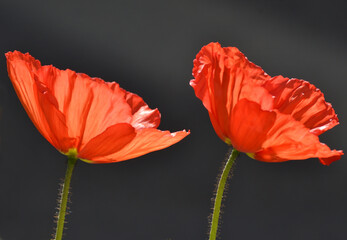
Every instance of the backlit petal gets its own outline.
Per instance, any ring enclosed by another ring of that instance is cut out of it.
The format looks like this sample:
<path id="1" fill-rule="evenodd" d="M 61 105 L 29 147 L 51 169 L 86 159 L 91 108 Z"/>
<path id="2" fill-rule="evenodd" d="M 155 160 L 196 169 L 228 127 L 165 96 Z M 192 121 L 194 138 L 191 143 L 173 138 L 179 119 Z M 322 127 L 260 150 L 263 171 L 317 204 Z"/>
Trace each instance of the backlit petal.
<path id="1" fill-rule="evenodd" d="M 31 70 L 35 71 L 40 65 L 39 61 L 38 61 L 33 58 L 28 54 L 23 54 L 17 51 L 6 53 L 8 74 L 10 78 L 18 97 L 31 120 L 40 131 L 42 135 L 47 135 L 44 130 L 39 128 L 39 124 L 41 119 L 41 108 L 39 107 L 37 95 L 37 89 L 35 84 L 34 75 Z"/>
<path id="2" fill-rule="evenodd" d="M 38 78 L 43 81 L 57 98 L 59 109 L 65 114 L 67 124 L 69 131 L 69 135 L 78 139 L 77 149 L 80 149 L 91 139 L 95 137 L 104 131 L 109 127 L 118 123 L 130 123 L 132 117 L 130 108 L 125 99 L 125 91 L 119 87 L 117 83 L 106 83 L 102 80 L 98 78 L 92 78 L 85 74 L 77 73 L 71 70 L 60 70 L 52 66 L 44 66 L 37 71 Z"/>
<path id="3" fill-rule="evenodd" d="M 328 146 L 320 142 L 318 137 L 300 122 L 294 120 L 292 116 L 283 114 L 277 111 L 277 117 L 274 125 L 268 133 L 268 138 L 262 145 L 262 150 L 255 153 L 255 158 L 262 161 L 271 162 L 280 162 L 290 160 L 300 160 L 310 158 L 320 158 L 326 165 L 331 163 L 331 161 L 340 159 L 340 156 L 343 155 L 342 151 L 331 150 Z"/>
<path id="4" fill-rule="evenodd" d="M 107 128 L 104 132 L 90 140 L 83 148 L 78 154 L 78 157 L 82 159 L 90 160 L 94 158 L 106 156 L 114 153 L 119 151 L 132 141 L 136 135 L 135 130 L 130 124 L 124 123 L 119 123 Z"/>
<path id="5" fill-rule="evenodd" d="M 221 126 L 218 120 L 213 114 L 209 112 L 209 114 L 210 120 L 214 129 L 216 133 L 220 139 L 225 142 L 229 137 L 228 138 L 228 133 L 227 129 L 223 129 L 223 126 Z"/>
<path id="6" fill-rule="evenodd" d="M 64 115 L 59 111 L 56 100 L 47 87 L 37 79 L 35 73 L 40 67 L 40 63 L 28 54 L 23 54 L 17 51 L 13 52 L 6 53 L 9 77 L 23 106 L 31 120 L 42 135 L 56 148 L 60 151 L 65 152 L 68 150 L 69 145 L 73 144 L 73 140 L 69 137 Z"/>
<path id="7" fill-rule="evenodd" d="M 276 113 L 271 111 L 265 111 L 261 109 L 260 105 L 254 102 L 250 101 L 246 99 L 243 99 L 238 102 L 233 110 L 233 113 L 230 119 L 230 131 L 228 135 L 232 145 L 239 151 L 249 153 L 253 153 L 259 151 L 264 143 L 268 137 L 268 133 L 273 126 L 275 122 L 276 118 Z"/>
<path id="8" fill-rule="evenodd" d="M 134 128 L 138 129 L 147 128 L 156 128 L 159 126 L 161 117 L 158 109 L 150 109 L 148 105 L 145 103 L 141 97 L 135 94 L 128 92 L 126 92 L 126 97 L 125 95 L 126 100 L 130 107 L 132 111 L 132 117 L 131 124 Z"/>
<path id="9" fill-rule="evenodd" d="M 301 122 L 315 134 L 318 135 L 330 129 L 338 124 L 338 119 L 332 106 L 325 101 L 323 93 L 312 84 L 303 80 L 285 78 L 281 76 L 277 76 L 264 84 L 264 86 L 274 97 L 274 108 L 278 109 L 280 112 L 291 115 L 296 120 Z"/>
<path id="10" fill-rule="evenodd" d="M 36 81 L 37 91 L 38 100 L 42 110 L 41 115 L 42 120 L 40 124 L 41 127 L 45 128 L 48 135 L 48 138 L 53 146 L 59 150 L 64 153 L 68 152 L 68 151 L 71 146 L 75 146 L 75 139 L 69 137 L 68 133 L 68 129 L 66 125 L 66 121 L 65 117 L 63 113 L 59 111 L 58 107 L 57 102 L 54 96 L 53 96 L 48 88 L 38 81 Z"/>
<path id="11" fill-rule="evenodd" d="M 93 158 L 93 163 L 104 163 L 117 162 L 126 160 L 140 156 L 148 153 L 166 148 L 178 142 L 188 135 L 190 132 L 182 131 L 171 133 L 168 131 L 161 131 L 156 129 L 150 128 L 145 129 L 138 130 L 136 137 L 128 144 L 121 150 L 115 153 L 105 157 Z"/>
<path id="12" fill-rule="evenodd" d="M 255 83 L 259 84 L 271 78 L 260 67 L 250 62 L 236 47 L 230 47 L 222 48 L 219 43 L 210 43 L 202 48 L 193 62 L 194 63 L 193 72 L 194 79 L 190 81 L 190 85 L 194 88 L 196 95 L 201 100 L 208 111 L 213 112 L 214 108 L 220 107 L 222 103 L 227 106 L 225 110 L 230 113 L 232 107 L 236 104 L 238 100 L 243 98 L 244 91 L 248 88 L 249 84 Z M 258 95 L 252 94 L 255 96 L 248 96 L 255 102 L 268 100 L 263 96 L 259 97 Z"/>
<path id="13" fill-rule="evenodd" d="M 233 107 L 235 106 L 240 99 L 246 98 L 260 104 L 263 110 L 267 110 L 272 108 L 273 101 L 272 97 L 265 88 L 261 87 L 262 83 L 271 78 L 261 68 L 252 63 L 236 48 L 230 47 L 226 48 L 222 48 L 219 43 L 211 43 L 202 48 L 194 61 L 193 76 L 196 78 L 190 81 L 190 85 L 194 88 L 196 96 L 201 99 L 204 105 L 209 112 L 213 126 L 218 129 L 221 129 L 222 135 L 228 135 L 227 131 L 230 127 L 229 125 Z"/>

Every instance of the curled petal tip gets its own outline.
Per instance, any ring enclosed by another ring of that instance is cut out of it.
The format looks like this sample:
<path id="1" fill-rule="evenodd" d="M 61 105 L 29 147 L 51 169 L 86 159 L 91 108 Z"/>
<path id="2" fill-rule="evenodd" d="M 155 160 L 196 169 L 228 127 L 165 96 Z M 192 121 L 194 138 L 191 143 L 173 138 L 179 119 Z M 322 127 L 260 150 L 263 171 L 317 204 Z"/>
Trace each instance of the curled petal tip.
<path id="1" fill-rule="evenodd" d="M 335 151 L 337 150 L 333 150 L 333 151 L 335 154 L 335 155 L 330 157 L 324 158 L 319 158 L 320 162 L 324 165 L 330 166 L 329 165 L 333 162 L 339 160 L 340 160 L 341 156 L 344 155 L 343 151 L 341 150 Z"/>

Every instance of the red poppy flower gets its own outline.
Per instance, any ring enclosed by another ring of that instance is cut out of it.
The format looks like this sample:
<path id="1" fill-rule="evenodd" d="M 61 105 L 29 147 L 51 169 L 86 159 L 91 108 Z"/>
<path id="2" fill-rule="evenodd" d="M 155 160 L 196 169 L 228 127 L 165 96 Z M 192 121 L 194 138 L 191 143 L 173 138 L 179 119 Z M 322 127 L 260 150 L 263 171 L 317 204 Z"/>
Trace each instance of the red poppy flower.
<path id="1" fill-rule="evenodd" d="M 189 134 L 189 132 L 183 131 L 172 133 L 168 131 L 161 131 L 157 129 L 160 122 L 160 112 L 156 109 L 152 110 L 138 95 L 125 91 L 115 82 L 106 82 L 98 78 L 92 78 L 84 74 L 75 72 L 71 70 L 60 70 L 52 66 L 41 66 L 40 62 L 29 55 L 15 51 L 6 53 L 8 73 L 17 94 L 29 117 L 40 132 L 56 149 L 65 154 L 73 152 L 82 160 L 92 163 L 103 163 L 116 162 L 134 158 L 147 153 L 165 148 L 176 143 Z"/>
<path id="2" fill-rule="evenodd" d="M 190 85 L 194 88 L 196 96 L 201 100 L 208 111 L 211 121 L 216 132 L 221 139 L 238 150 L 246 153 L 255 159 L 267 162 L 278 162 L 318 157 L 323 164 L 328 165 L 332 162 L 339 159 L 343 155 L 342 151 L 331 150 L 328 146 L 320 142 L 318 136 L 338 124 L 338 119 L 333 108 L 325 100 L 322 92 L 313 85 L 303 80 L 286 78 L 281 76 L 271 77 L 258 66 L 249 61 L 237 48 L 233 47 L 222 48 L 219 43 L 210 43 L 202 48 L 194 61 L 193 75 L 195 79 L 191 80 Z"/>

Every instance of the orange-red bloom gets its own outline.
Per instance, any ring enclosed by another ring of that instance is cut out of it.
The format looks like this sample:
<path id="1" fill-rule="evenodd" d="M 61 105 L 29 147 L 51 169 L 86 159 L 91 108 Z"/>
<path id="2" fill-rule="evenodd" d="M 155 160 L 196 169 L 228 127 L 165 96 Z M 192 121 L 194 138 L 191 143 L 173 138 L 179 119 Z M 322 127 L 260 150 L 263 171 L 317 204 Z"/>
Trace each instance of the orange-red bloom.
<path id="1" fill-rule="evenodd" d="M 125 91 L 115 82 L 106 82 L 98 78 L 92 78 L 84 74 L 75 72 L 71 70 L 60 70 L 52 66 L 41 66 L 40 62 L 29 55 L 15 51 L 6 53 L 9 77 L 22 104 L 33 123 L 39 131 L 56 149 L 65 154 L 72 153 L 81 159 L 91 163 L 103 163 L 116 162 L 134 158 L 147 153 L 165 148 L 176 143 L 189 134 L 189 132 L 183 131 L 172 133 L 168 131 L 161 131 L 157 129 L 160 122 L 160 112 L 156 109 L 152 110 L 138 95 Z"/>
<path id="2" fill-rule="evenodd" d="M 190 85 L 194 88 L 196 96 L 201 100 L 208 111 L 211 121 L 216 132 L 221 139 L 238 150 L 246 153 L 255 159 L 267 162 L 278 162 L 318 157 L 322 164 L 328 165 L 332 162 L 338 160 L 343 155 L 342 151 L 331 150 L 328 146 L 320 142 L 318 136 L 338 124 L 338 119 L 333 108 L 325 100 L 322 92 L 313 85 L 303 80 L 286 78 L 282 76 L 271 77 L 258 66 L 249 61 L 237 48 L 233 47 L 222 48 L 219 43 L 210 43 L 202 48 L 194 61 L 193 75 L 195 79 L 191 80 Z"/>

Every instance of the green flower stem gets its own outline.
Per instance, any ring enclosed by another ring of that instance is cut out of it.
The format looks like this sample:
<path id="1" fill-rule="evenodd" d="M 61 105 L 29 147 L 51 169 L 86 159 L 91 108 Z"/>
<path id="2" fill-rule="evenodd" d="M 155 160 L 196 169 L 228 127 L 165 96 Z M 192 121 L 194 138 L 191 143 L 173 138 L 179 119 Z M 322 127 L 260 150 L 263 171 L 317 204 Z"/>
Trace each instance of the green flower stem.
<path id="1" fill-rule="evenodd" d="M 70 153 L 69 151 L 68 157 L 68 161 L 67 166 L 64 183 L 62 189 L 61 197 L 60 201 L 59 212 L 56 231 L 55 240 L 61 240 L 62 238 L 64 227 L 66 211 L 67 203 L 69 192 L 71 178 L 75 164 L 76 164 L 77 160 L 76 154 Z"/>
<path id="2" fill-rule="evenodd" d="M 229 173 L 233 164 L 239 153 L 236 149 L 233 149 L 227 162 L 224 168 L 221 176 L 219 180 L 216 196 L 214 206 L 211 225 L 210 231 L 210 235 L 209 240 L 215 240 L 217 235 L 219 217 L 220 215 L 220 211 L 221 203 L 226 182 L 228 178 Z"/>

